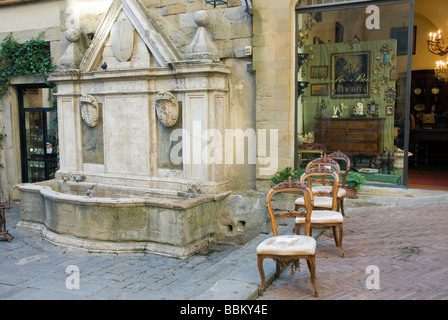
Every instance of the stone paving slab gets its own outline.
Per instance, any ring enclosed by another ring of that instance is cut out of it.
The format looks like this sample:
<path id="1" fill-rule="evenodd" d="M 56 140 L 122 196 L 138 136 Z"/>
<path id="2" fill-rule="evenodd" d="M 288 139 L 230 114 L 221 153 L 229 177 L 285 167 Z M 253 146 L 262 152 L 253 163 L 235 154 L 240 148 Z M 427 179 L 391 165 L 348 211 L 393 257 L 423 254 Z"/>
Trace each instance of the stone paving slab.
<path id="1" fill-rule="evenodd" d="M 0 299 L 27 300 L 141 300 L 246 300 L 257 299 L 259 280 L 255 247 L 269 235 L 263 233 L 242 247 L 226 245 L 215 245 L 186 260 L 182 260 L 149 254 L 117 254 L 90 253 L 85 251 L 55 246 L 42 239 L 39 233 L 15 227 L 20 218 L 20 205 L 15 205 L 13 209 L 7 211 L 7 226 L 14 239 L 10 242 L 0 241 Z M 346 203 L 347 213 L 344 242 L 347 258 L 342 259 L 330 236 L 324 234 L 318 238 L 319 255 L 317 259 L 318 283 L 322 299 L 393 299 L 398 297 L 404 299 L 447 299 L 446 286 L 448 258 L 445 253 L 448 246 L 445 234 L 447 211 L 448 193 L 393 189 L 368 188 L 356 199 L 351 199 Z M 268 286 L 260 300 L 273 299 L 314 299 L 306 272 L 299 272 L 291 277 L 289 270 L 285 270 L 279 279 L 274 279 L 275 263 L 267 259 L 265 265 Z M 379 265 L 382 289 L 371 291 L 365 289 L 366 278 L 365 269 L 369 265 Z M 79 267 L 80 289 L 70 289 L 66 287 L 67 280 L 72 274 L 66 271 L 69 266 Z M 283 226 L 280 233 L 292 233 L 292 226 Z M 420 217 L 428 215 L 427 224 L 423 228 Z M 432 244 L 429 248 L 421 245 L 422 240 Z"/>

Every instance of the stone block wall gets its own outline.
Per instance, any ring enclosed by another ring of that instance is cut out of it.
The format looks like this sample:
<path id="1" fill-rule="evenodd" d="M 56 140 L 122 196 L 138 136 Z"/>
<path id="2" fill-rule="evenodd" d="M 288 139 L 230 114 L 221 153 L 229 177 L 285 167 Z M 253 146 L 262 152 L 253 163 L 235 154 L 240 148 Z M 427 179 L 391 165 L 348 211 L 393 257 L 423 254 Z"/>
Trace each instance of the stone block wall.
<path id="1" fill-rule="evenodd" d="M 221 52 L 221 58 L 242 58 L 246 57 L 245 50 L 245 46 L 252 46 L 252 21 L 251 16 L 245 13 L 241 5 L 241 0 L 229 0 L 228 5 L 213 7 L 212 5 L 206 4 L 204 0 L 142 0 L 141 3 L 148 8 L 155 11 L 166 19 L 174 26 L 178 28 L 184 33 L 187 38 L 192 39 L 197 29 L 197 25 L 194 21 L 194 16 L 197 11 L 202 10 L 208 10 L 210 17 L 210 23 L 207 27 L 213 38 L 215 44 Z"/>
<path id="2" fill-rule="evenodd" d="M 278 170 L 294 165 L 294 118 L 295 114 L 294 110 L 295 102 L 294 67 L 295 24 L 295 1 L 287 0 L 270 1 L 266 0 L 254 0 L 253 33 L 253 68 L 256 73 L 256 124 L 257 130 L 264 129 L 269 130 L 278 129 Z M 268 186 L 262 181 L 270 178 L 269 176 L 260 174 L 260 165 L 257 169 L 258 187 L 264 189 Z M 268 150 L 267 155 L 272 154 L 272 150 Z"/>

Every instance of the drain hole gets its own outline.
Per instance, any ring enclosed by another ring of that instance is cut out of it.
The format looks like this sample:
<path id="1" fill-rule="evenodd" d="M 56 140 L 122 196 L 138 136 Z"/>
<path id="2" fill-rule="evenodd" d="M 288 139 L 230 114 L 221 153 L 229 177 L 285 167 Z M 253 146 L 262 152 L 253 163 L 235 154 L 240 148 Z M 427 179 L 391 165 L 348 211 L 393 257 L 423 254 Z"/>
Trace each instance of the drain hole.
<path id="1" fill-rule="evenodd" d="M 246 222 L 244 221 L 238 221 L 237 226 L 237 232 L 240 233 L 244 233 L 245 227 Z"/>

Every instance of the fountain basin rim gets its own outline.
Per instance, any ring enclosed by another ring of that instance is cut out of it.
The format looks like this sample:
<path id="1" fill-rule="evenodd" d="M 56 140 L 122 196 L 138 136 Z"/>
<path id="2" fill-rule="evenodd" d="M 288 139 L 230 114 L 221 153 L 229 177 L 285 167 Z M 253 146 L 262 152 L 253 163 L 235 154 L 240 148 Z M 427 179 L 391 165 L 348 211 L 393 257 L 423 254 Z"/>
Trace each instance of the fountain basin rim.
<path id="1" fill-rule="evenodd" d="M 220 194 L 192 194 L 184 192 L 175 192 L 168 190 L 157 190 L 157 192 L 148 189 L 147 195 L 140 197 L 99 197 L 83 195 L 76 195 L 59 192 L 54 190 L 49 186 L 39 184 L 25 183 L 15 186 L 21 191 L 40 193 L 44 198 L 64 202 L 76 203 L 84 205 L 127 206 L 135 206 L 142 205 L 165 208 L 176 209 L 187 209 L 209 201 L 218 200 L 230 194 L 230 191 L 224 192 Z"/>

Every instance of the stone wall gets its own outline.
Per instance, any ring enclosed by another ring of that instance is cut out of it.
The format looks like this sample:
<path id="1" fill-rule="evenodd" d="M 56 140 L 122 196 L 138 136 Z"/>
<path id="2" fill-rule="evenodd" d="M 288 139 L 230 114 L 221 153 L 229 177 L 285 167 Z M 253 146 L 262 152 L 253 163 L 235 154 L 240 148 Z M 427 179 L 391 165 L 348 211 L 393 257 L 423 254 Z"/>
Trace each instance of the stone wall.
<path id="1" fill-rule="evenodd" d="M 141 0 L 142 4 L 158 13 L 178 28 L 191 40 L 196 32 L 197 26 L 194 21 L 194 14 L 200 10 L 208 10 L 210 15 L 210 23 L 208 27 L 214 41 L 221 53 L 221 58 L 246 58 L 245 47 L 252 45 L 252 23 L 250 15 L 244 12 L 241 6 L 241 0 L 229 0 L 228 6 L 218 6 L 214 9 L 212 5 L 206 5 L 204 0 Z"/>
<path id="2" fill-rule="evenodd" d="M 68 42 L 65 38 L 64 33 L 70 25 L 76 23 L 88 34 L 94 33 L 106 12 L 111 0 L 100 0 L 93 2 L 88 0 L 70 1 L 37 1 L 0 7 L 0 41 L 10 34 L 20 43 L 37 37 L 44 30 L 43 38 L 50 43 L 51 55 L 55 64 L 68 46 Z M 0 100 L 0 125 L 5 136 L 0 151 L 0 163 L 4 166 L 0 167 L 0 184 L 3 195 L 8 201 L 18 197 L 20 193 L 13 187 L 22 182 L 21 169 L 18 92 L 17 85 L 43 83 L 44 79 L 32 76 L 21 76 L 12 78 L 8 92 Z"/>
<path id="3" fill-rule="evenodd" d="M 278 130 L 278 169 L 293 165 L 294 155 L 294 58 L 294 1 L 286 0 L 253 0 L 253 15 L 244 11 L 241 0 L 229 0 L 228 6 L 216 6 L 206 5 L 204 0 L 140 0 L 142 5 L 161 16 L 171 23 L 172 29 L 167 30 L 175 44 L 177 36 L 179 49 L 183 51 L 193 38 L 198 27 L 194 20 L 195 12 L 206 9 L 210 16 L 210 22 L 206 27 L 219 51 L 221 61 L 232 68 L 229 78 L 229 114 L 227 123 L 230 129 Z M 230 190 L 235 191 L 228 198 L 220 211 L 216 224 L 217 240 L 227 242 L 244 242 L 260 232 L 270 232 L 264 203 L 265 191 L 268 187 L 270 175 L 276 171 L 277 167 L 273 167 L 262 173 L 262 167 L 246 163 L 241 165 L 228 165 L 226 169 Z M 39 21 L 46 21 L 46 24 L 34 25 L 31 19 L 20 25 L 20 29 L 15 29 L 3 19 L 0 25 L 0 35 L 6 36 L 11 30 L 16 40 L 25 40 L 36 36 L 44 28 L 46 39 L 51 42 L 52 54 L 57 62 L 69 45 L 64 35 L 72 23 L 78 22 L 86 38 L 86 45 L 88 45 L 106 13 L 107 7 L 103 11 L 99 7 L 82 11 L 82 4 L 68 9 L 73 2 L 63 1 L 46 1 L 32 4 L 1 8 L 0 16 L 10 14 L 11 10 L 23 15 L 32 14 L 37 5 L 42 13 Z M 13 87 L 10 95 L 2 100 L 2 105 L 8 105 L 12 113 L 17 113 L 16 92 Z M 15 164 L 14 174 L 16 178 L 7 183 L 9 189 L 21 181 L 17 175 L 20 170 Z M 18 127 L 15 119 L 9 119 L 3 124 L 11 131 Z M 80 10 L 79 20 L 72 20 L 76 8 Z M 246 190 L 256 188 L 256 178 L 263 183 L 258 184 L 260 191 Z M 10 161 L 10 165 L 21 162 L 18 158 Z M 266 157 L 275 154 L 268 149 Z M 20 133 L 15 132 L 17 142 Z"/>
<path id="4" fill-rule="evenodd" d="M 204 0 L 170 0 L 166 1 L 140 0 L 141 4 L 152 11 L 158 14 L 171 23 L 172 40 L 176 41 L 176 33 L 182 33 L 186 41 L 179 46 L 182 51 L 192 39 L 198 27 L 194 20 L 195 13 L 199 10 L 208 10 L 210 17 L 210 22 L 206 29 L 210 34 L 214 43 L 219 49 L 221 61 L 238 70 L 232 73 L 229 85 L 231 113 L 229 117 L 229 129 L 237 128 L 243 130 L 255 128 L 254 110 L 255 106 L 255 74 L 251 73 L 251 55 L 246 53 L 246 48 L 252 46 L 252 17 L 243 10 L 240 0 L 230 0 L 228 6 L 218 6 L 206 5 Z M 41 31 L 45 31 L 44 38 L 51 43 L 51 53 L 56 65 L 70 44 L 64 34 L 70 27 L 79 27 L 85 36 L 81 39 L 85 48 L 89 45 L 101 22 L 113 0 L 90 1 L 84 0 L 74 2 L 68 1 L 43 1 L 0 7 L 0 21 L 0 37 L 4 37 L 12 32 L 14 38 L 20 42 L 37 36 Z M 11 199 L 19 195 L 13 190 L 14 185 L 21 182 L 20 157 L 19 143 L 10 143 L 14 157 L 7 158 L 2 174 L 2 186 Z M 9 94 L 1 100 L 2 107 L 8 109 L 6 113 L 2 113 L 4 119 L 2 123 L 10 138 L 19 141 L 18 118 L 8 116 L 18 113 L 18 107 L 16 87 L 12 86 Z M 232 189 L 246 189 L 255 187 L 255 165 L 227 165 L 228 176 Z M 30 18 L 18 20 L 6 19 L 12 14 Z M 23 84 L 22 79 L 15 79 L 13 84 Z M 43 82 L 43 79 L 31 79 L 32 82 Z"/>
<path id="5" fill-rule="evenodd" d="M 294 108 L 295 104 L 294 97 L 294 58 L 295 30 L 295 13 L 294 6 L 297 1 L 285 0 L 270 1 L 266 0 L 254 0 L 254 6 L 253 28 L 254 32 L 253 41 L 254 46 L 253 59 L 253 67 L 256 72 L 257 93 L 256 100 L 256 120 L 257 130 L 264 129 L 278 129 L 278 171 L 288 166 L 294 167 Z M 266 183 L 261 183 L 270 176 L 260 174 L 261 165 L 257 168 L 258 188 L 266 188 Z"/>

